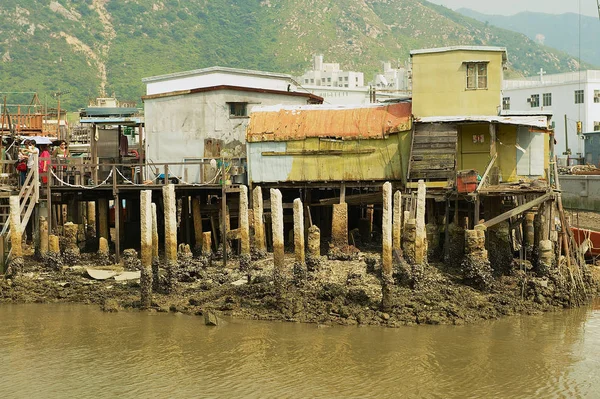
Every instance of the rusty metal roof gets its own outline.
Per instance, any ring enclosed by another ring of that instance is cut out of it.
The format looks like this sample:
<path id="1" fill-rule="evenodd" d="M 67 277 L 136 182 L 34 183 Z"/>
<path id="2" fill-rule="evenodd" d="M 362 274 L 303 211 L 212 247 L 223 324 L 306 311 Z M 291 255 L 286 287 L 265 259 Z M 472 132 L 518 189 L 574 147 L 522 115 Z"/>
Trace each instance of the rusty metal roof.
<path id="1" fill-rule="evenodd" d="M 250 121 L 247 131 L 247 142 L 301 140 L 312 137 L 342 139 L 347 140 L 363 138 L 382 139 L 390 134 L 411 129 L 411 102 L 406 102 L 388 104 L 375 104 L 352 106 L 317 105 L 295 106 L 274 106 L 254 108 L 250 116 Z"/>

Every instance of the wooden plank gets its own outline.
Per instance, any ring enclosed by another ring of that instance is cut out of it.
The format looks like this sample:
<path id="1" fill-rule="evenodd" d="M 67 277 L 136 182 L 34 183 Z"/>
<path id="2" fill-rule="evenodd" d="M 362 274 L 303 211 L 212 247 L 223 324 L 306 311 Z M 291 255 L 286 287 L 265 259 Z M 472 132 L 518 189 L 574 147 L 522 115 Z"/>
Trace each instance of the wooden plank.
<path id="1" fill-rule="evenodd" d="M 453 143 L 457 142 L 457 136 L 455 135 L 453 136 L 416 136 L 414 142 L 419 144 L 424 143 L 430 143 L 434 142 L 443 143 Z"/>
<path id="2" fill-rule="evenodd" d="M 426 187 L 429 188 L 444 188 L 451 187 L 451 182 L 446 180 L 444 181 L 431 181 L 425 182 Z M 413 189 L 417 189 L 418 187 L 418 182 L 409 182 L 406 184 L 406 188 Z"/>
<path id="3" fill-rule="evenodd" d="M 544 195 L 517 207 L 500 215 L 482 223 L 486 228 L 493 226 L 510 218 L 519 215 L 524 212 L 549 200 L 554 199 L 554 192 L 549 192 Z"/>
<path id="4" fill-rule="evenodd" d="M 418 148 L 413 149 L 413 155 L 434 154 L 447 154 L 455 156 L 454 148 L 453 144 L 452 147 L 444 146 L 437 146 L 433 144 L 431 144 Z"/>
<path id="5" fill-rule="evenodd" d="M 491 169 L 495 162 L 497 157 L 497 153 L 495 153 L 489 163 L 480 182 L 477 187 L 475 191 L 476 192 L 480 192 L 478 191 L 482 188 L 485 181 Z"/>
<path id="6" fill-rule="evenodd" d="M 423 161 L 427 162 L 430 161 L 436 162 L 437 161 L 454 161 L 455 157 L 455 153 L 436 153 L 432 154 L 426 153 L 421 154 L 414 154 L 411 158 L 412 162 Z"/>
<path id="7" fill-rule="evenodd" d="M 454 177 L 455 173 L 454 169 L 450 170 L 434 170 L 416 171 L 411 174 L 411 180 L 415 180 L 423 178 L 434 179 L 451 179 Z"/>
<path id="8" fill-rule="evenodd" d="M 454 162 L 447 161 L 449 162 L 439 162 L 435 164 L 431 163 L 427 163 L 415 162 L 412 165 L 412 170 L 416 172 L 418 171 L 437 170 L 454 170 Z"/>

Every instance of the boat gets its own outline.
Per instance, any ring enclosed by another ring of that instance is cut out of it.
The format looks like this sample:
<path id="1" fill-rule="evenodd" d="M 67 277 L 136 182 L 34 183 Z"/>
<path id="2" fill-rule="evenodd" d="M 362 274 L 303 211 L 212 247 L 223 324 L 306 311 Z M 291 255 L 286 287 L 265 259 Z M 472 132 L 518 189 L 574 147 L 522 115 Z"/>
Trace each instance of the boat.
<path id="1" fill-rule="evenodd" d="M 574 227 L 570 227 L 573 233 L 574 239 L 578 246 L 584 254 L 594 256 L 600 255 L 600 232 L 592 230 Z"/>

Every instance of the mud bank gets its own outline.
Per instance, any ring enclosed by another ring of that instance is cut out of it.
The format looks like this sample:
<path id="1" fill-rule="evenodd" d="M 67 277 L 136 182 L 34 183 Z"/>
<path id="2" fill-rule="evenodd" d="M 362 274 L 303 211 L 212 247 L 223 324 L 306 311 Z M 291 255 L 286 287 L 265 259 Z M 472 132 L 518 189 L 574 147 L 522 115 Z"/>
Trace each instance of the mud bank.
<path id="1" fill-rule="evenodd" d="M 153 292 L 150 311 L 173 312 L 202 315 L 208 312 L 240 318 L 326 324 L 399 326 L 421 324 L 465 324 L 517 314 L 532 314 L 582 305 L 597 293 L 597 268 L 591 267 L 588 273 L 581 276 L 586 288 L 584 292 L 574 289 L 572 277 L 562 264 L 543 277 L 537 277 L 533 271 L 522 264 L 514 261 L 510 275 L 494 276 L 488 290 L 482 291 L 464 284 L 463 275 L 458 271 L 442 264 L 411 267 L 395 258 L 393 269 L 394 284 L 387 286 L 391 293 L 386 312 L 382 312 L 382 281 L 379 262 L 379 254 L 360 253 L 352 261 L 322 260 L 316 270 L 298 272 L 292 256 L 285 258 L 286 269 L 297 272 L 284 277 L 281 289 L 273 282 L 273 258 L 253 261 L 251 270 L 242 272 L 235 259 L 226 270 L 216 260 L 211 264 L 202 259 L 188 258 L 177 268 L 175 286 Z M 113 279 L 95 280 L 88 275 L 86 268 L 100 268 L 95 258 L 83 254 L 80 263 L 74 266 L 64 266 L 58 271 L 51 270 L 30 256 L 25 257 L 23 273 L 11 278 L 0 278 L 0 303 L 45 303 L 56 302 L 94 304 L 106 311 L 140 310 L 140 280 L 118 281 Z M 108 270 L 134 270 L 140 266 L 133 264 L 109 266 Z M 160 269 L 160 287 L 167 287 L 166 270 Z"/>

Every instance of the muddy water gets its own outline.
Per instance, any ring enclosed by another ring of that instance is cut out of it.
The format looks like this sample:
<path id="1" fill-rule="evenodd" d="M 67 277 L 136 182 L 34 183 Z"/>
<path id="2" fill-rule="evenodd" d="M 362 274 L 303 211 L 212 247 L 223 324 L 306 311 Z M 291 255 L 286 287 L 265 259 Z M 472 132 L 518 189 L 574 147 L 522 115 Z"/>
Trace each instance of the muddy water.
<path id="1" fill-rule="evenodd" d="M 169 314 L 123 313 L 111 314 L 99 312 L 94 306 L 44 305 L 0 305 L 0 398 L 74 398 L 159 397 L 182 398 L 198 397 L 291 398 L 322 397 L 451 397 L 501 398 L 596 397 L 600 392 L 600 306 L 537 316 L 516 317 L 472 326 L 424 326 L 398 328 L 319 327 L 312 325 L 228 320 L 216 329 L 204 326 L 202 318 Z"/>

